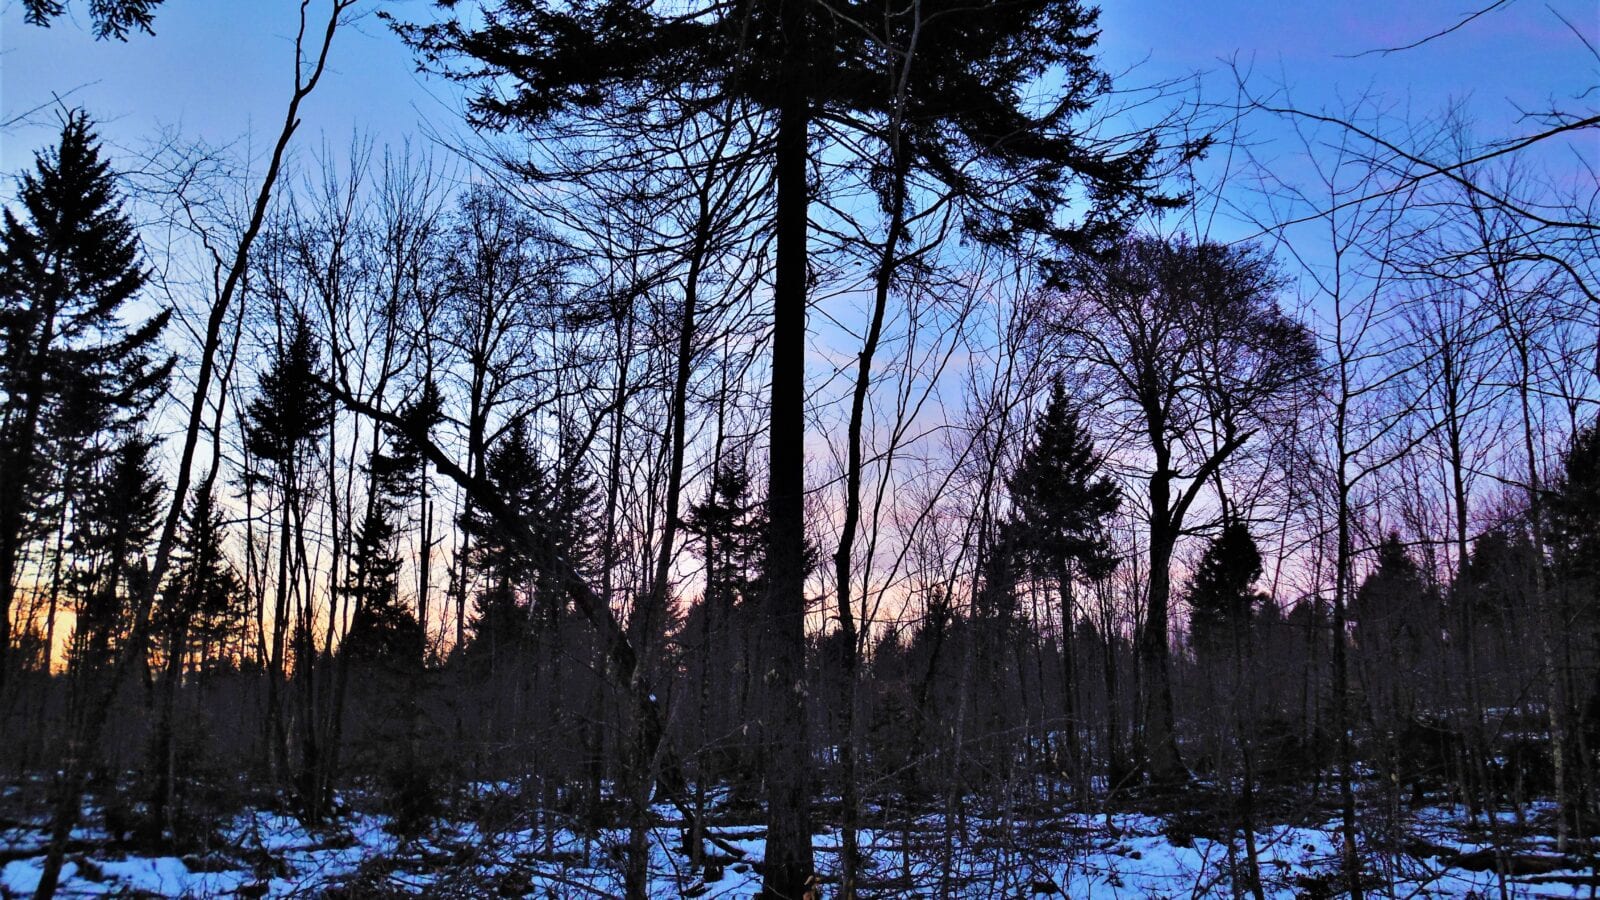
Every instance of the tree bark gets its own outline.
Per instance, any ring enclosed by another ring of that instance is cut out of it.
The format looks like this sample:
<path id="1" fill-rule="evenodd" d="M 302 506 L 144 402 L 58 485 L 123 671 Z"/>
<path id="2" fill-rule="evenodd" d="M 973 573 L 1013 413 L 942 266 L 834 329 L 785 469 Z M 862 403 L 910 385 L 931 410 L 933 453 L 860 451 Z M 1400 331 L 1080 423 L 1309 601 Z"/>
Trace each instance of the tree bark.
<path id="1" fill-rule="evenodd" d="M 1184 782 L 1188 776 L 1177 747 L 1169 672 L 1169 648 L 1168 644 L 1171 564 L 1177 536 L 1171 516 L 1171 474 L 1161 465 L 1150 481 L 1151 516 L 1149 589 L 1145 624 L 1139 635 L 1139 652 L 1143 676 L 1142 707 L 1142 762 L 1147 776 L 1153 784 L 1170 786 Z"/>
<path id="2" fill-rule="evenodd" d="M 813 873 L 810 821 L 811 764 L 806 727 L 805 637 L 804 402 L 807 277 L 808 184 L 807 177 L 809 101 L 806 84 L 809 20 L 803 0 L 779 0 L 783 43 L 783 77 L 779 92 L 776 150 L 776 237 L 769 443 L 768 591 L 764 601 L 767 661 L 764 727 L 768 830 L 762 894 L 768 900 L 800 900 Z"/>

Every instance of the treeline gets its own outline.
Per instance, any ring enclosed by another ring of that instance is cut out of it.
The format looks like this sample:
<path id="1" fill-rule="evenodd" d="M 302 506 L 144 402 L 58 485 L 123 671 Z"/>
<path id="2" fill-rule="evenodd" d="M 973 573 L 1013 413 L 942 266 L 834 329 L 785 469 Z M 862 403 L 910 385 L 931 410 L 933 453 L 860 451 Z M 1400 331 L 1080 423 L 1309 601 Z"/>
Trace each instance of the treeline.
<path id="1" fill-rule="evenodd" d="M 397 26 L 427 66 L 476 89 L 470 115 L 484 137 L 467 164 L 355 144 L 305 170 L 281 169 L 295 108 L 254 205 L 229 209 L 214 156 L 169 146 L 139 176 L 118 181 L 86 115 L 73 112 L 21 182 L 1 231 L 0 766 L 53 821 L 56 867 L 90 788 L 111 827 L 156 845 L 198 847 L 243 803 L 276 803 L 314 827 L 334 819 L 357 787 L 415 836 L 474 782 L 521 781 L 544 835 L 628 828 L 619 863 L 631 894 L 645 892 L 653 801 L 677 807 L 692 865 L 707 863 L 711 816 L 766 817 L 769 891 L 798 897 L 812 875 L 811 824 L 841 827 L 841 892 L 863 879 L 857 833 L 941 811 L 948 843 L 968 816 L 1146 801 L 1245 842 L 1236 884 L 1258 886 L 1253 826 L 1324 804 L 1344 818 L 1346 889 L 1359 895 L 1370 849 L 1397 843 L 1403 809 L 1456 802 L 1496 840 L 1509 812 L 1580 854 L 1600 826 L 1600 471 L 1593 210 L 1519 156 L 1482 151 L 1449 122 L 1420 150 L 1358 138 L 1364 109 L 1302 134 L 1314 189 L 1259 177 L 1266 243 L 1212 240 L 1174 184 L 1195 182 L 1221 133 L 1195 142 L 1194 121 L 1118 136 L 1094 116 L 1115 94 L 1092 60 L 1095 12 L 1068 2 L 977 9 L 935 3 L 831 17 L 788 3 L 680 20 L 610 4 L 508 5 L 492 22 Z M 293 104 L 320 78 L 326 45 L 305 49 Z M 1044 80 L 1068 99 L 1041 113 L 1025 97 Z M 134 209 L 181 237 L 142 244 Z"/>

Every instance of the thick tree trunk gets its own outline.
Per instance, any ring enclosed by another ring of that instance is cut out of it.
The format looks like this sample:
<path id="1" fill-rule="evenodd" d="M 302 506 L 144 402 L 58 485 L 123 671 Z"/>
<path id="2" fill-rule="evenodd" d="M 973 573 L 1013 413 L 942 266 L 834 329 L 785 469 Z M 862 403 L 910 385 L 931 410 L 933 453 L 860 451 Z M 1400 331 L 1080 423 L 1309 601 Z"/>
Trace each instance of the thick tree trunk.
<path id="1" fill-rule="evenodd" d="M 806 5 L 798 0 L 780 0 L 784 58 L 776 146 L 776 265 L 773 295 L 773 336 L 769 444 L 768 592 L 764 600 L 767 697 L 763 731 L 768 830 L 762 894 L 769 900 L 800 900 L 813 873 L 810 821 L 811 764 L 806 725 L 805 639 L 804 398 L 808 205 L 807 161 L 808 105 L 806 78 L 809 22 Z"/>
<path id="2" fill-rule="evenodd" d="M 1145 624 L 1139 636 L 1139 651 L 1143 681 L 1141 698 L 1142 762 L 1147 777 L 1154 785 L 1173 785 L 1186 781 L 1188 776 L 1177 747 L 1168 663 L 1169 659 L 1168 632 L 1169 628 L 1170 570 L 1177 534 L 1170 522 L 1171 475 L 1162 469 L 1150 479 L 1151 510 L 1149 590 Z"/>

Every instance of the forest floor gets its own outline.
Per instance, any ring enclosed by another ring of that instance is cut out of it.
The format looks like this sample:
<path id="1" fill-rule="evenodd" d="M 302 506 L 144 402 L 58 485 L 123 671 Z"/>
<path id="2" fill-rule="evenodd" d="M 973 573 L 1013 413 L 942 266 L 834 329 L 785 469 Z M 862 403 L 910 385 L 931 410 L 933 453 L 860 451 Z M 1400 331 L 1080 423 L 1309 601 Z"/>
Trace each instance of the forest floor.
<path id="1" fill-rule="evenodd" d="M 623 830 L 601 829 L 590 835 L 537 828 L 537 816 L 510 785 L 484 785 L 457 799 L 451 814 L 431 819 L 422 835 L 403 840 L 392 833 L 393 820 L 375 811 L 362 811 L 359 798 L 329 826 L 312 831 L 285 814 L 256 809 L 219 820 L 205 851 L 178 856 L 146 851 L 111 830 L 118 817 L 94 806 L 73 836 L 59 896 L 395 896 L 620 897 Z M 944 817 L 876 810 L 860 841 L 868 857 L 863 897 L 1029 897 L 1184 898 L 1238 895 L 1228 874 L 1243 867 L 1244 841 L 1199 836 L 1195 814 L 1160 815 L 1128 809 L 1081 813 L 1040 808 L 997 816 L 968 815 L 958 827 L 946 828 Z M 1549 812 L 1536 807 L 1494 829 L 1506 874 L 1502 887 L 1487 829 L 1466 827 L 1460 810 L 1435 805 L 1392 815 L 1381 830 L 1391 838 L 1364 845 L 1369 890 L 1381 897 L 1595 897 L 1600 882 L 1580 858 L 1555 855 L 1552 839 L 1540 829 Z M 661 897 L 753 897 L 765 840 L 755 815 L 716 815 L 711 831 L 718 839 L 705 873 L 694 873 L 682 849 L 682 820 L 671 806 L 654 808 L 650 894 Z M 1333 897 L 1344 893 L 1338 873 L 1338 823 L 1313 816 L 1306 821 L 1260 827 L 1255 838 L 1265 895 L 1271 897 Z M 0 898 L 29 896 L 39 881 L 46 838 L 44 823 L 17 815 L 22 786 L 0 789 Z M 822 830 L 813 839 L 825 897 L 838 870 L 839 832 Z"/>

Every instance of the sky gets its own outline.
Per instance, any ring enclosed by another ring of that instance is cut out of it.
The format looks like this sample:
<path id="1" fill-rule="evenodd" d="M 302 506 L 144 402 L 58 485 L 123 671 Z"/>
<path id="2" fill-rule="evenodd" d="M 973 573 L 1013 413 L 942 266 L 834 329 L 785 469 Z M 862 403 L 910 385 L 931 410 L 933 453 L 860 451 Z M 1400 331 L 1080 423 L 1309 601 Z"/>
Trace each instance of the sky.
<path id="1" fill-rule="evenodd" d="M 1540 107 L 1600 83 L 1600 65 L 1571 30 L 1600 46 L 1600 2 L 1589 0 L 1512 0 L 1443 37 L 1402 53 L 1355 55 L 1414 41 L 1454 24 L 1485 0 L 1347 0 L 1337 3 L 1272 0 L 1126 0 L 1104 4 L 1101 15 L 1103 63 L 1126 84 L 1149 83 L 1207 71 L 1214 95 L 1232 84 L 1223 61 L 1236 58 L 1254 70 L 1255 86 L 1287 85 L 1299 106 L 1338 108 L 1343 99 L 1376 88 L 1397 104 L 1432 112 L 1451 99 L 1469 98 L 1476 115 L 1498 135 L 1513 129 L 1516 107 Z M 280 121 L 286 94 L 298 3 L 287 0 L 167 0 L 158 10 L 155 36 L 136 34 L 126 42 L 92 40 L 86 19 L 87 0 L 70 0 L 69 15 L 47 30 L 23 24 L 20 0 L 0 0 L 0 122 L 0 172 L 15 173 L 30 163 L 32 152 L 53 137 L 55 97 L 92 112 L 111 144 L 134 152 L 168 128 L 218 146 L 240 141 L 262 153 Z M 426 142 L 425 133 L 455 130 L 459 103 L 455 87 L 416 72 L 410 53 L 371 15 L 337 35 L 329 78 L 307 106 L 301 141 L 343 145 L 356 130 L 381 143 Z M 433 7 L 425 0 L 391 0 L 382 6 L 403 18 L 427 18 Z M 40 108 L 24 124 L 11 121 Z"/>
<path id="2" fill-rule="evenodd" d="M 1365 53 L 1414 42 L 1453 25 L 1486 0 L 1348 0 L 1316 3 L 1285 0 L 1108 0 L 1101 13 L 1101 63 L 1125 87 L 1200 76 L 1210 100 L 1228 100 L 1234 81 L 1227 62 L 1234 59 L 1252 72 L 1251 90 L 1264 94 L 1283 87 L 1301 108 L 1341 110 L 1348 99 L 1377 90 L 1397 114 L 1432 115 L 1452 100 L 1468 100 L 1485 138 L 1526 132 L 1534 126 L 1517 122 L 1517 109 L 1600 107 L 1600 94 L 1575 100 L 1600 82 L 1600 63 L 1573 31 L 1600 47 L 1600 0 L 1511 0 L 1449 34 L 1398 54 Z M 127 166 L 167 132 L 215 146 L 232 145 L 250 154 L 259 167 L 281 122 L 291 82 L 298 3 L 293 0 L 167 0 L 158 10 L 155 36 L 135 34 L 126 42 L 92 40 L 85 14 L 88 0 L 68 0 L 72 15 L 46 30 L 23 24 L 20 0 L 0 1 L 0 177 L 29 168 L 34 151 L 55 139 L 58 104 L 83 108 L 95 117 L 114 157 Z M 369 15 L 338 33 L 326 79 L 305 105 L 297 152 L 303 157 L 326 145 L 341 153 L 356 132 L 382 144 L 426 147 L 432 135 L 460 130 L 460 95 L 454 86 L 417 73 L 410 52 L 375 18 Z M 426 18 L 433 8 L 429 0 L 386 0 L 382 6 L 403 18 Z M 1600 162 L 1600 146 L 1591 130 L 1578 151 Z M 1271 143 L 1274 125 L 1266 121 L 1256 137 Z M 11 184 L 0 180 L 0 199 L 11 195 Z"/>

